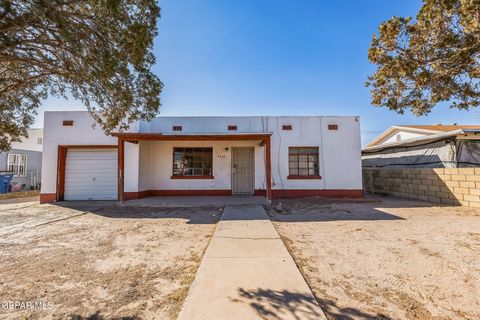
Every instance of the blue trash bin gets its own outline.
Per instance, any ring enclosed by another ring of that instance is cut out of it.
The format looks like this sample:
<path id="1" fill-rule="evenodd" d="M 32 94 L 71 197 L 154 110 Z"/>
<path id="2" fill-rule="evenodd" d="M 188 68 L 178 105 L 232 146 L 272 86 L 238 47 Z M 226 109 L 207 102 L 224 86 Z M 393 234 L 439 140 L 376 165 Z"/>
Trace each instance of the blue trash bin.
<path id="1" fill-rule="evenodd" d="M 12 174 L 0 174 L 0 194 L 7 193 L 9 190 L 9 186 L 13 176 Z"/>

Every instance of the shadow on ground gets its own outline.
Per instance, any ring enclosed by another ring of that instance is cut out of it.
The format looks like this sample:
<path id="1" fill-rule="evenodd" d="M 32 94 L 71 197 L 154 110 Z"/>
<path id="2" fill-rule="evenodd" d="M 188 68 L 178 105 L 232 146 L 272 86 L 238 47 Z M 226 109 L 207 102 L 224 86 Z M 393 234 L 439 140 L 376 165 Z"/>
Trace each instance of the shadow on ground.
<path id="1" fill-rule="evenodd" d="M 393 318 L 387 316 L 382 314 L 372 314 L 359 310 L 360 309 L 346 307 L 342 308 L 338 307 L 332 300 L 324 299 L 320 299 L 319 303 L 325 313 L 329 319 L 344 320 L 393 320 Z"/>
<path id="2" fill-rule="evenodd" d="M 302 206 L 286 206 L 280 211 L 275 210 L 276 207 L 268 208 L 267 211 L 272 221 L 289 222 L 317 222 L 340 221 L 365 221 L 388 220 L 406 220 L 403 218 L 372 207 L 363 205 L 357 207 L 353 206 L 345 207 L 326 204 L 314 204 L 306 208 Z"/>
<path id="3" fill-rule="evenodd" d="M 268 319 L 272 320 L 289 318 L 310 320 L 311 319 L 322 319 L 323 317 L 316 301 L 312 294 L 291 292 L 286 290 L 281 290 L 281 291 L 266 289 L 246 290 L 242 288 L 238 288 L 238 294 L 240 298 L 236 299 L 232 299 L 233 301 L 247 303 L 253 308 L 262 319 Z"/>
<path id="4" fill-rule="evenodd" d="M 319 308 L 316 300 L 311 294 L 307 294 L 292 292 L 284 290 L 280 291 L 260 289 L 252 290 L 246 290 L 239 287 L 238 292 L 241 298 L 234 301 L 239 302 L 244 302 L 249 304 L 256 311 L 260 318 L 271 320 L 279 320 L 287 318 L 308 320 L 312 319 L 322 319 L 324 315 L 319 313 Z M 327 299 L 318 301 L 321 307 L 329 319 L 349 320 L 358 319 L 365 320 L 369 319 L 384 320 L 394 320 L 384 315 L 376 315 L 364 312 L 355 308 L 340 308 L 332 301 Z"/>
<path id="5" fill-rule="evenodd" d="M 297 199 L 283 199 L 275 200 L 273 204 L 266 208 L 272 220 L 284 222 L 313 222 L 317 221 L 321 222 L 332 221 L 354 221 L 397 220 L 405 220 L 405 218 L 388 213 L 386 209 L 393 208 L 431 208 L 432 206 L 447 207 L 452 205 L 436 204 L 415 200 L 399 198 L 387 196 L 377 196 L 373 198 L 357 199 L 346 199 L 324 198 L 320 197 Z"/>
<path id="6" fill-rule="evenodd" d="M 100 311 L 98 311 L 93 314 L 89 316 L 84 316 L 76 314 L 70 315 L 68 319 L 71 320 L 121 320 L 141 320 L 141 318 L 137 316 L 133 316 L 115 317 L 106 317 L 101 315 Z"/>
<path id="7" fill-rule="evenodd" d="M 61 207 L 62 207 L 90 213 L 108 218 L 117 219 L 182 219 L 187 220 L 186 224 L 215 224 L 219 219 L 222 212 L 220 208 L 206 207 L 197 208 L 193 207 L 184 207 L 178 208 L 168 207 L 146 207 L 124 206 L 119 206 L 111 202 L 97 203 L 82 202 L 61 202 L 54 204 Z"/>

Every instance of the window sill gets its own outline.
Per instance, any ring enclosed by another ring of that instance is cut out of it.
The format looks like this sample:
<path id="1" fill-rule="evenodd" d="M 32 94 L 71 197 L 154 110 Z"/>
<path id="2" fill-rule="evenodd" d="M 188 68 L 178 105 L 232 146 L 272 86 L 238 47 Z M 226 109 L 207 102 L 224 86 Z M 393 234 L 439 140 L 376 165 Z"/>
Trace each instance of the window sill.
<path id="1" fill-rule="evenodd" d="M 321 179 L 321 176 L 319 175 L 304 176 L 300 175 L 290 175 L 286 178 L 289 179 L 300 179 L 298 180 L 305 179 Z"/>
<path id="2" fill-rule="evenodd" d="M 204 175 L 200 176 L 171 176 L 171 179 L 214 179 L 214 176 L 212 175 Z"/>

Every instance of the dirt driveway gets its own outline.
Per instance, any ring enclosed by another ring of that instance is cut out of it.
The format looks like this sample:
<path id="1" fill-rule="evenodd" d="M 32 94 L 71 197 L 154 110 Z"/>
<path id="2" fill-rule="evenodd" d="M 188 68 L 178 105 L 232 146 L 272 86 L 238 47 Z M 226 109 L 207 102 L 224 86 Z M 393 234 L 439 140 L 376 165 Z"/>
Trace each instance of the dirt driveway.
<path id="1" fill-rule="evenodd" d="M 286 201 L 282 203 L 283 212 L 270 211 L 274 224 L 286 243 L 329 319 L 480 319 L 480 210 L 466 207 L 446 207 L 420 202 L 390 198 L 382 198 L 374 202 L 330 202 L 317 199 L 304 199 L 300 201 Z"/>
<path id="2" fill-rule="evenodd" d="M 183 301 L 204 252 L 212 235 L 220 213 L 218 208 L 175 208 L 119 207 L 112 203 L 95 203 L 73 207 L 65 207 L 53 205 L 40 205 L 36 202 L 0 203 L 0 319 L 18 319 L 25 315 L 32 319 L 174 319 Z M 11 310 L 11 303 L 33 303 L 44 310 Z"/>

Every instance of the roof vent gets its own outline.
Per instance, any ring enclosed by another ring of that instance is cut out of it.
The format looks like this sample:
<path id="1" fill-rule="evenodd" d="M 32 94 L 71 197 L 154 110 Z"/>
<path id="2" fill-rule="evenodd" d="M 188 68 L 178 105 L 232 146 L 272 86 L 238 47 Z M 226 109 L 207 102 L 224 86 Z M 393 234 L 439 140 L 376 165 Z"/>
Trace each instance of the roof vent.
<path id="1" fill-rule="evenodd" d="M 63 120 L 63 121 L 62 125 L 65 126 L 73 126 L 74 122 L 73 120 Z"/>
<path id="2" fill-rule="evenodd" d="M 328 124 L 328 130 L 338 130 L 338 125 L 336 124 Z"/>
<path id="3" fill-rule="evenodd" d="M 178 125 L 174 125 L 173 127 L 172 125 L 172 131 L 182 131 L 182 126 Z"/>
<path id="4" fill-rule="evenodd" d="M 228 125 L 228 131 L 237 131 L 237 125 Z"/>
<path id="5" fill-rule="evenodd" d="M 292 125 L 282 125 L 282 130 L 292 130 Z"/>

